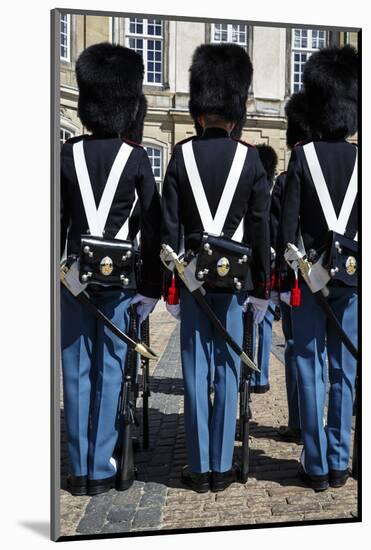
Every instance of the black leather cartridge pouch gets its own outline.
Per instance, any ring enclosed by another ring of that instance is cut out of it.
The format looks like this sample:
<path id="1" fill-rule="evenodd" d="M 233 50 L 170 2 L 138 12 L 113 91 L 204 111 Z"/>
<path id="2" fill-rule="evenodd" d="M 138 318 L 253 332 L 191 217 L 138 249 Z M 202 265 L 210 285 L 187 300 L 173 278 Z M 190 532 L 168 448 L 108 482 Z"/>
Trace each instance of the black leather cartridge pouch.
<path id="1" fill-rule="evenodd" d="M 324 264 L 328 270 L 332 280 L 339 281 L 348 286 L 355 287 L 358 285 L 358 272 L 359 268 L 358 253 L 358 242 L 350 238 L 330 230 L 329 234 L 328 249 Z"/>
<path id="2" fill-rule="evenodd" d="M 109 239 L 87 235 L 82 235 L 79 259 L 79 278 L 82 283 L 119 286 L 131 290 L 136 288 L 136 255 L 133 241 L 126 240 Z"/>
<path id="3" fill-rule="evenodd" d="M 211 289 L 224 289 L 227 291 L 237 293 L 242 291 L 251 290 L 253 287 L 251 273 L 251 248 L 226 237 L 217 236 L 204 232 L 202 235 L 196 265 L 196 276 L 197 280 L 202 281 Z"/>

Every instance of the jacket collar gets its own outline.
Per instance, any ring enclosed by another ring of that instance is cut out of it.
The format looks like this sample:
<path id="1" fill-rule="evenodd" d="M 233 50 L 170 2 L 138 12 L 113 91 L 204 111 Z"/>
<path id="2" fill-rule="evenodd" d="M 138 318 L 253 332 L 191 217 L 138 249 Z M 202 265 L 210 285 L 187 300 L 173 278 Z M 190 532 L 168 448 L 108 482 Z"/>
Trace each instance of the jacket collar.
<path id="1" fill-rule="evenodd" d="M 209 127 L 204 130 L 204 131 L 201 137 L 203 139 L 216 138 L 223 137 L 221 138 L 229 137 L 229 133 L 224 129 L 219 127 Z"/>

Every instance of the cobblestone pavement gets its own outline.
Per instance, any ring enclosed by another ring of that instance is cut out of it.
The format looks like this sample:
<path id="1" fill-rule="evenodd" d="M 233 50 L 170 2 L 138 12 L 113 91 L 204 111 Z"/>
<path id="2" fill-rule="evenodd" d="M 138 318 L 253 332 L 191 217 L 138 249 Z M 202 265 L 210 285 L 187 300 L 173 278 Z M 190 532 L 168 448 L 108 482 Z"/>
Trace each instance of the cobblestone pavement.
<path id="1" fill-rule="evenodd" d="M 61 535 L 70 535 L 193 528 L 197 527 L 259 524 L 306 520 L 319 520 L 357 517 L 357 483 L 351 478 L 342 489 L 330 489 L 322 493 L 316 493 L 303 485 L 296 475 L 301 446 L 279 441 L 276 429 L 287 422 L 287 415 L 283 360 L 283 337 L 278 323 L 274 323 L 274 333 L 270 367 L 270 380 L 271 390 L 265 394 L 252 394 L 253 420 L 251 424 L 250 453 L 250 476 L 246 485 L 235 483 L 222 493 L 199 494 L 184 488 L 180 481 L 180 469 L 186 462 L 184 443 L 183 388 L 179 355 L 179 328 L 161 305 L 151 317 L 151 345 L 160 355 L 160 360 L 151 367 L 150 430 L 150 448 L 146 451 L 140 450 L 135 453 L 135 460 L 138 471 L 137 479 L 128 491 L 118 492 L 113 489 L 104 494 L 93 497 L 73 497 L 63 487 L 60 493 L 61 515 Z M 62 410 L 62 488 L 65 483 L 68 468 Z M 236 441 L 236 458 L 240 452 Z"/>

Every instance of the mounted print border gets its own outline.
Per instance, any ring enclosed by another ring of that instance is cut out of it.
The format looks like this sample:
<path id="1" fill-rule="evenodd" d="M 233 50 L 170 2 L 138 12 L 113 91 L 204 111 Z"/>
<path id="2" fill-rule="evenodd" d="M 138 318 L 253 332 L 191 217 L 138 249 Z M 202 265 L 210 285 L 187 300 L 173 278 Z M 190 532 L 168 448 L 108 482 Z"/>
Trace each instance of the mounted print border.
<path id="1" fill-rule="evenodd" d="M 193 122 L 188 111 L 188 71 L 193 50 L 203 42 L 233 41 L 246 49 L 253 62 L 254 74 L 247 102 L 247 114 L 241 138 L 253 144 L 264 143 L 274 147 L 278 156 L 278 172 L 286 171 L 290 154 L 286 144 L 285 104 L 290 95 L 301 88 L 303 65 L 313 52 L 326 45 L 352 43 L 362 57 L 362 32 L 360 28 L 328 27 L 318 24 L 299 25 L 274 22 L 217 19 L 69 9 L 55 9 L 51 13 L 51 261 L 51 510 L 52 540 L 61 541 L 289 526 L 358 522 L 362 521 L 362 442 L 359 436 L 355 450 L 358 455 L 358 479 L 349 481 L 346 489 L 332 489 L 321 494 L 307 489 L 294 478 L 301 450 L 297 444 L 280 442 L 276 435 L 277 427 L 286 420 L 283 344 L 282 332 L 276 323 L 273 333 L 271 356 L 271 391 L 264 395 L 252 395 L 252 407 L 254 412 L 250 436 L 250 476 L 246 485 L 235 483 L 223 493 L 198 494 L 184 488 L 180 481 L 180 468 L 186 461 L 184 449 L 183 389 L 178 346 L 179 335 L 176 323 L 161 305 L 157 307 L 151 319 L 151 343 L 159 354 L 159 360 L 150 365 L 150 382 L 149 415 L 150 443 L 148 451 L 141 445 L 135 456 L 138 473 L 133 486 L 123 493 L 113 490 L 95 497 L 72 497 L 65 488 L 68 463 L 64 426 L 61 367 L 60 306 L 60 145 L 67 139 L 85 131 L 77 115 L 78 92 L 74 70 L 76 59 L 84 48 L 96 42 L 113 42 L 141 51 L 145 66 L 144 92 L 148 103 L 143 138 L 159 193 L 174 145 L 194 133 Z M 359 122 L 357 135 L 351 138 L 359 144 L 359 182 L 362 150 L 361 89 L 359 85 Z M 357 432 L 362 434 L 361 391 L 357 391 Z M 361 335 L 362 299 L 358 311 L 358 334 Z M 360 184 L 358 214 L 361 226 L 362 188 Z M 143 399 L 138 395 L 138 415 L 142 419 Z M 358 388 L 362 387 L 361 364 L 358 369 Z M 240 443 L 236 442 L 236 458 L 240 456 Z M 142 432 L 139 426 L 135 435 L 141 440 Z M 359 60 L 359 82 L 362 75 Z M 362 278 L 360 273 L 360 290 L 362 294 Z"/>

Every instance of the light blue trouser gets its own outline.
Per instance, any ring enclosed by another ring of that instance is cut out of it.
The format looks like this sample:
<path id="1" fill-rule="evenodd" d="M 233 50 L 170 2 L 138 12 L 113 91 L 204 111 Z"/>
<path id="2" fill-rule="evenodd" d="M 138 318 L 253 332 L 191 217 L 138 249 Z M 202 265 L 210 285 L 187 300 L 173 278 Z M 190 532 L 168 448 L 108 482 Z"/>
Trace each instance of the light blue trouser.
<path id="1" fill-rule="evenodd" d="M 65 421 L 71 472 L 74 476 L 87 475 L 93 480 L 106 478 L 115 474 L 115 466 L 110 462 L 118 435 L 118 426 L 117 419 L 119 394 L 124 373 L 127 345 L 114 335 L 98 321 L 72 296 L 68 290 L 61 287 L 61 338 Z M 132 291 L 106 290 L 99 293 L 91 294 L 92 300 L 115 325 L 126 332 L 129 320 L 128 305 L 134 294 Z"/>
<path id="2" fill-rule="evenodd" d="M 268 308 L 263 321 L 258 326 L 258 344 L 257 365 L 260 370 L 260 373 L 253 371 L 251 378 L 251 386 L 265 386 L 269 384 L 269 365 L 271 348 L 272 338 L 272 332 L 274 315 Z M 274 304 L 270 301 L 269 305 L 274 308 Z M 254 346 L 254 355 L 255 353 L 255 344 Z M 255 337 L 254 339 L 254 345 L 255 343 Z M 255 335 L 255 328 L 254 335 Z"/>
<path id="3" fill-rule="evenodd" d="M 300 417 L 304 444 L 303 464 L 306 472 L 311 475 L 326 475 L 329 469 L 344 470 L 348 467 L 350 448 L 354 386 L 356 374 L 356 361 L 342 343 L 306 285 L 301 285 L 301 307 L 292 308 L 292 317 L 294 344 L 294 351 L 297 363 Z M 328 301 L 341 325 L 353 343 L 357 346 L 357 294 L 354 288 L 346 287 L 331 287 Z M 330 385 L 329 389 L 327 427 L 323 421 L 327 379 L 326 358 L 326 337 Z"/>
<path id="4" fill-rule="evenodd" d="M 211 324 L 188 290 L 182 288 L 180 297 L 181 311 L 181 353 L 185 398 L 185 429 L 188 464 L 191 471 L 201 473 L 211 470 L 221 472 L 230 470 L 232 466 L 236 424 L 240 363 L 238 355 L 234 353 Z M 242 345 L 243 335 L 243 314 L 242 305 L 245 298 L 244 294 L 208 294 L 205 299 L 236 342 Z M 212 379 L 214 383 L 214 402 L 211 406 L 209 391 Z"/>
<path id="5" fill-rule="evenodd" d="M 282 324 L 282 328 L 285 339 L 285 351 L 284 355 L 285 361 L 285 375 L 288 410 L 288 427 L 294 429 L 300 429 L 300 421 L 298 397 L 297 374 L 297 369 L 293 346 L 294 346 L 292 330 L 291 309 L 287 304 L 281 301 L 280 303 Z"/>

